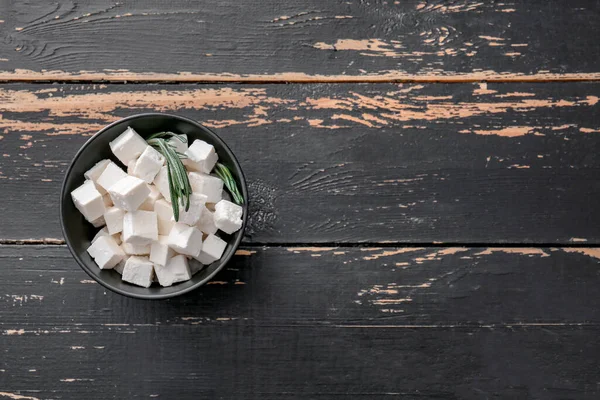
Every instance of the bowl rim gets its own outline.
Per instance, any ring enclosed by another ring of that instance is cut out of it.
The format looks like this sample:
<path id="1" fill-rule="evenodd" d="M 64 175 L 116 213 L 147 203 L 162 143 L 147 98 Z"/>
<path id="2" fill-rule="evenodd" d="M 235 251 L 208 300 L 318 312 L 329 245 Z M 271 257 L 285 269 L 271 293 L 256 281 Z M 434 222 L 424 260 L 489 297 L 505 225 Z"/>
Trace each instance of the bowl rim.
<path id="1" fill-rule="evenodd" d="M 230 260 L 238 248 L 244 235 L 247 223 L 248 215 L 248 195 L 246 179 L 240 164 L 235 154 L 225 142 L 212 130 L 198 122 L 190 118 L 175 114 L 156 112 L 150 112 L 148 113 L 135 114 L 124 118 L 119 119 L 105 126 L 88 139 L 79 149 L 73 158 L 65 173 L 61 187 L 59 205 L 61 230 L 69 251 L 83 270 L 93 279 L 106 288 L 114 292 L 128 297 L 149 300 L 158 300 L 170 298 L 182 295 L 196 289 L 210 281 L 217 273 L 221 271 Z M 84 149 L 88 147 L 95 139 L 114 126 L 130 120 L 156 116 L 173 118 L 181 120 L 191 124 L 195 126 L 199 129 L 207 132 L 212 136 L 213 140 L 217 142 L 229 152 L 234 163 L 239 171 L 239 177 L 242 194 L 245 200 L 243 208 L 243 224 L 237 234 L 234 242 L 232 242 L 233 248 L 229 255 L 221 259 L 221 265 L 205 278 L 191 286 L 169 294 L 139 294 L 131 293 L 113 286 L 99 279 L 92 273 L 90 268 L 79 256 L 74 250 L 69 236 L 67 236 L 65 225 L 65 217 L 62 204 L 65 197 L 65 192 L 67 185 L 67 179 Z"/>

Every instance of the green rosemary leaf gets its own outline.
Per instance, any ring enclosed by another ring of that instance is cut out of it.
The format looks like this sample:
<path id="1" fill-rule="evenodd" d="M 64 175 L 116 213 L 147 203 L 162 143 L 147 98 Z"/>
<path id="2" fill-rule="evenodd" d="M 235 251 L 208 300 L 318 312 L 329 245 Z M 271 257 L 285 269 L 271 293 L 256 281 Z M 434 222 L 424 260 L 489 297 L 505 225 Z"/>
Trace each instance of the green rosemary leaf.
<path id="1" fill-rule="evenodd" d="M 220 163 L 216 163 L 215 172 L 220 179 L 222 179 L 226 187 L 232 196 L 233 199 L 236 204 L 240 205 L 244 204 L 244 199 L 239 190 L 237 186 L 236 182 L 228 168 L 224 165 Z"/>
<path id="2" fill-rule="evenodd" d="M 187 171 L 181 160 L 185 158 L 185 155 L 178 152 L 173 144 L 168 142 L 169 139 L 174 138 L 186 143 L 187 139 L 172 132 L 158 132 L 148 137 L 147 143 L 158 151 L 165 157 L 168 175 L 168 180 L 173 211 L 175 221 L 179 220 L 180 207 L 184 207 L 185 211 L 188 211 L 190 206 L 190 197 L 192 190 Z M 244 204 L 244 199 L 238 188 L 237 184 L 233 176 L 227 167 L 220 163 L 216 163 L 215 172 L 219 178 L 223 180 L 225 186 L 231 195 L 234 202 L 239 205 Z"/>
<path id="3" fill-rule="evenodd" d="M 175 222 L 179 220 L 180 205 L 185 207 L 188 212 L 190 204 L 190 196 L 192 191 L 187 172 L 181 161 L 180 157 L 173 147 L 165 139 L 165 137 L 171 137 L 176 135 L 170 132 L 161 132 L 151 136 L 146 142 L 162 154 L 165 157 L 168 175 L 169 188 Z M 178 139 L 183 140 L 179 136 Z"/>

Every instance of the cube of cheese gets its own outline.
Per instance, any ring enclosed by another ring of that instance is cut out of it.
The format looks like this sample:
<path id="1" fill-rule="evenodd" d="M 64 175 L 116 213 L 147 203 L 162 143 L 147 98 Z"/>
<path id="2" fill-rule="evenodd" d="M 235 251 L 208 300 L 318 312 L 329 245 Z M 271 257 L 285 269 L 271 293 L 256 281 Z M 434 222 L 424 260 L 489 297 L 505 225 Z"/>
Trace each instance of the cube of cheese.
<path id="1" fill-rule="evenodd" d="M 232 234 L 241 228 L 242 224 L 242 219 L 243 209 L 241 206 L 225 200 L 220 200 L 215 206 L 214 221 L 217 228 L 228 234 Z"/>
<path id="2" fill-rule="evenodd" d="M 173 137 L 167 140 L 168 144 L 170 144 L 173 148 L 174 146 L 175 151 L 183 155 L 188 148 L 188 142 L 187 135 L 183 134 L 179 134 L 181 135 L 175 135 L 178 137 Z"/>
<path id="3" fill-rule="evenodd" d="M 218 229 L 214 222 L 214 212 L 209 210 L 206 207 L 202 210 L 200 218 L 196 226 L 199 230 L 206 234 L 215 234 Z"/>
<path id="4" fill-rule="evenodd" d="M 159 265 L 155 265 L 155 270 L 158 281 L 161 286 L 170 286 L 174 283 L 190 280 L 192 275 L 189 266 L 187 258 L 182 255 L 178 255 L 168 260 L 167 264 L 163 266 Z"/>
<path id="5" fill-rule="evenodd" d="M 142 210 L 150 211 L 154 211 L 154 207 L 155 203 L 157 200 L 162 198 L 162 195 L 155 185 L 147 185 L 148 189 L 150 190 L 150 194 L 149 194 L 144 202 L 140 205 L 139 209 Z"/>
<path id="6" fill-rule="evenodd" d="M 106 223 L 106 226 L 110 235 L 113 235 L 122 231 L 123 227 L 123 220 L 125 213 L 123 210 L 116 207 L 111 207 L 106 210 L 104 214 L 104 218 Z"/>
<path id="7" fill-rule="evenodd" d="M 202 172 L 206 173 L 210 173 L 218 160 L 218 156 L 213 146 L 201 140 L 195 140 L 184 153 L 187 157 L 185 160 L 185 164 L 190 170 Z"/>
<path id="8" fill-rule="evenodd" d="M 106 191 L 113 185 L 127 176 L 127 174 L 117 165 L 111 161 L 106 167 L 95 183 L 100 187 Z"/>
<path id="9" fill-rule="evenodd" d="M 171 203 L 170 191 L 168 179 L 168 170 L 167 166 L 163 166 L 158 173 L 154 179 L 154 183 L 160 192 L 167 202 Z"/>
<path id="10" fill-rule="evenodd" d="M 168 245 L 178 253 L 191 256 L 198 256 L 202 248 L 202 232 L 195 228 L 181 223 L 176 223 L 173 227 L 168 237 L 167 241 Z"/>
<path id="11" fill-rule="evenodd" d="M 170 258 L 176 255 L 175 251 L 168 246 L 168 236 L 159 235 L 158 240 L 153 242 L 152 242 L 150 250 L 150 261 L 156 265 L 165 266 Z"/>
<path id="12" fill-rule="evenodd" d="M 122 275 L 124 268 L 125 265 L 127 261 L 130 257 L 129 256 L 125 256 L 125 258 L 118 263 L 113 269 L 113 270 Z"/>
<path id="13" fill-rule="evenodd" d="M 176 222 L 184 223 L 191 226 L 195 225 L 199 221 L 202 212 L 205 207 L 206 200 L 206 196 L 196 193 L 191 193 L 189 200 L 189 207 L 187 211 L 185 209 L 185 204 L 183 198 L 179 208 L 179 220 Z"/>
<path id="14" fill-rule="evenodd" d="M 94 260 L 100 269 L 110 269 L 112 268 L 125 257 L 125 254 L 116 242 L 111 236 L 100 236 L 95 240 L 87 250 L 87 251 Z"/>
<path id="15" fill-rule="evenodd" d="M 150 190 L 143 180 L 132 176 L 127 176 L 110 187 L 108 191 L 115 206 L 129 212 L 136 211 L 146 199 L 150 193 Z"/>
<path id="16" fill-rule="evenodd" d="M 84 173 L 84 178 L 92 181 L 96 183 L 98 179 L 107 166 L 112 162 L 108 159 L 104 159 L 95 164 L 94 166 Z M 106 190 L 99 185 L 96 186 L 98 190 L 102 195 L 106 194 Z"/>
<path id="17" fill-rule="evenodd" d="M 151 248 L 150 244 L 142 245 L 131 244 L 126 242 L 122 242 L 121 246 L 126 255 L 149 255 L 151 250 Z"/>
<path id="18" fill-rule="evenodd" d="M 95 221 L 104 214 L 105 208 L 104 202 L 101 195 L 92 181 L 86 180 L 83 184 L 71 192 L 72 199 L 75 206 L 89 222 Z"/>
<path id="19" fill-rule="evenodd" d="M 131 212 L 125 214 L 123 221 L 123 242 L 136 245 L 150 245 L 152 241 L 158 240 L 158 231 L 157 216 L 155 212 L 139 210 Z"/>
<path id="20" fill-rule="evenodd" d="M 198 256 L 193 258 L 199 261 L 204 265 L 208 265 L 220 259 L 227 245 L 225 241 L 213 234 L 209 234 L 206 238 L 203 243 L 201 252 Z"/>
<path id="21" fill-rule="evenodd" d="M 143 180 L 151 184 L 165 162 L 165 158 L 156 150 L 150 146 L 147 146 L 146 148 L 137 160 L 133 169 L 133 175 Z"/>
<path id="22" fill-rule="evenodd" d="M 126 261 L 123 271 L 122 276 L 123 281 L 147 288 L 152 284 L 154 272 L 153 264 L 149 261 L 148 257 L 132 256 Z"/>
<path id="23" fill-rule="evenodd" d="M 160 235 L 169 235 L 170 232 L 174 224 L 173 216 L 173 212 L 171 204 L 166 201 L 166 199 L 158 199 L 154 204 L 154 211 L 157 215 L 158 225 L 158 231 Z"/>
<path id="24" fill-rule="evenodd" d="M 130 161 L 133 160 L 142 154 L 148 145 L 146 141 L 134 130 L 129 126 L 123 133 L 114 140 L 109 143 L 110 148 L 117 158 L 126 166 L 127 166 Z"/>
<path id="25" fill-rule="evenodd" d="M 215 203 L 221 200 L 221 196 L 223 189 L 224 182 L 220 178 L 206 174 L 197 172 L 189 172 L 188 175 L 193 192 L 205 195 L 207 198 L 206 202 L 211 203 Z"/>

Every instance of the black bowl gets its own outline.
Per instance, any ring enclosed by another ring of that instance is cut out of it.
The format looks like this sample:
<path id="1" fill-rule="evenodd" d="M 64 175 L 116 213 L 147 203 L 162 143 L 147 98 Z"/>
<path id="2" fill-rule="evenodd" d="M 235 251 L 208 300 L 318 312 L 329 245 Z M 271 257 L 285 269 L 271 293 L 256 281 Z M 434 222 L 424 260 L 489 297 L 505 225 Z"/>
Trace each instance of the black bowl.
<path id="1" fill-rule="evenodd" d="M 69 249 L 79 264 L 88 275 L 107 288 L 123 295 L 145 299 L 163 299 L 183 294 L 201 286 L 210 280 L 231 259 L 242 239 L 247 220 L 247 186 L 242 170 L 234 154 L 220 137 L 199 123 L 184 117 L 158 113 L 147 113 L 128 117 L 115 122 L 105 127 L 87 141 L 75 156 L 66 173 L 61 192 L 60 207 L 60 217 L 63 234 Z M 228 244 L 221 259 L 205 267 L 194 275 L 189 281 L 175 284 L 169 287 L 152 286 L 148 288 L 139 287 L 122 281 L 118 273 L 111 270 L 101 270 L 87 252 L 92 239 L 99 229 L 87 222 L 72 202 L 71 192 L 85 181 L 84 173 L 99 161 L 108 158 L 121 165 L 111 151 L 108 144 L 124 131 L 129 125 L 143 137 L 162 131 L 169 131 L 179 134 L 187 134 L 190 143 L 196 139 L 201 139 L 213 145 L 219 156 L 219 161 L 228 167 L 236 180 L 245 200 L 242 228 L 234 234 L 221 236 Z"/>

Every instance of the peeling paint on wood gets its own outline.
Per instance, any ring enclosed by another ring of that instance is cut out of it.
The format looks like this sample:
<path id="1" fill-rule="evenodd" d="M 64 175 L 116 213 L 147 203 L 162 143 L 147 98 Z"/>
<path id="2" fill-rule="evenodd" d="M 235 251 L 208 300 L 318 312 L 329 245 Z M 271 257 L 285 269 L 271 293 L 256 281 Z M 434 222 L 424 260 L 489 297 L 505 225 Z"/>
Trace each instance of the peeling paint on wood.
<path id="1" fill-rule="evenodd" d="M 232 73 L 196 73 L 182 72 L 176 73 L 114 72 L 108 71 L 71 73 L 60 70 L 39 72 L 18 69 L 14 72 L 0 72 L 0 81 L 11 82 L 42 82 L 55 81 L 76 82 L 80 81 L 95 82 L 133 82 L 138 81 L 147 83 L 158 82 L 207 83 L 229 82 L 259 83 L 383 83 L 395 82 L 416 83 L 462 83 L 486 81 L 491 82 L 567 82 L 600 81 L 600 72 L 578 73 L 505 73 L 492 70 L 486 70 L 481 72 L 448 74 L 440 69 L 426 70 L 417 74 L 410 74 L 388 70 L 377 73 L 357 75 L 333 75 L 309 74 L 297 72 L 278 73 L 266 75 L 256 74 L 240 75 Z"/>
<path id="2" fill-rule="evenodd" d="M 594 148 L 600 137 L 584 131 L 598 126 L 593 116 L 598 105 L 598 86 L 593 83 L 563 84 L 487 84 L 484 90 L 495 92 L 476 96 L 479 85 L 409 85 L 405 84 L 363 85 L 284 85 L 199 87 L 192 85 L 65 85 L 61 86 L 13 84 L 0 87 L 3 143 L 7 156 L 0 159 L 0 179 L 9 193 L 18 187 L 26 195 L 39 197 L 40 207 L 32 210 L 15 197 L 6 196 L 1 201 L 4 213 L 15 217 L 19 224 L 0 224 L 0 241 L 5 244 L 24 239 L 23 243 L 38 244 L 45 236 L 51 244 L 63 244 L 54 205 L 66 165 L 93 130 L 126 115 L 155 110 L 180 113 L 215 127 L 240 158 L 250 183 L 250 220 L 247 236 L 260 243 L 303 243 L 337 241 L 358 242 L 429 242 L 517 242 L 521 240 L 568 244 L 571 237 L 584 236 L 593 244 L 599 239 L 593 222 L 600 211 L 584 205 L 599 189 L 589 183 L 598 167 L 594 158 L 581 157 L 582 152 Z M 378 163 L 370 163 L 366 147 L 378 154 Z M 24 138 L 33 143 L 30 148 L 20 149 Z M 40 114 L 46 115 L 42 126 L 38 124 Z M 286 140 L 272 141 L 275 134 Z"/>
<path id="3" fill-rule="evenodd" d="M 485 250 L 478 253 L 474 254 L 475 256 L 488 255 L 499 252 L 510 254 L 517 254 L 531 256 L 536 256 L 547 257 L 550 255 L 541 249 L 529 248 L 489 248 Z"/>
<path id="4" fill-rule="evenodd" d="M 248 285 L 208 285 L 187 295 L 158 303 L 132 299 L 108 292 L 97 285 L 68 284 L 86 278 L 64 246 L 0 245 L 0 253 L 4 266 L 13 272 L 0 281 L 0 290 L 22 293 L 34 279 L 44 301 L 39 304 L 25 303 L 27 319 L 8 303 L 0 302 L 3 328 L 1 339 L 10 351 L 3 353 L 3 394 L 41 399 L 67 397 L 76 389 L 90 399 L 125 398 L 130 391 L 144 395 L 156 394 L 166 387 L 181 387 L 197 380 L 226 375 L 226 369 L 235 373 L 210 396 L 235 397 L 235 393 L 250 391 L 257 379 L 285 387 L 287 393 L 307 395 L 306 381 L 327 387 L 329 379 L 357 378 L 361 385 L 344 384 L 344 398 L 364 398 L 363 384 L 386 388 L 373 393 L 379 398 L 384 392 L 425 394 L 444 398 L 443 393 L 463 393 L 452 388 L 440 391 L 418 384 L 424 380 L 447 381 L 443 371 L 452 370 L 452 382 L 479 379 L 484 391 L 511 398 L 514 380 L 523 377 L 521 369 L 538 373 L 595 385 L 597 361 L 600 289 L 597 258 L 573 252 L 542 248 L 512 251 L 462 247 L 431 247 L 409 251 L 393 247 L 369 251 L 355 246 L 322 251 L 316 263 L 312 251 L 291 252 L 285 247 L 263 247 L 251 257 L 235 257 L 230 267 L 220 272 L 216 282 L 244 282 Z M 159 337 L 163 347 L 182 349 L 175 358 L 153 353 L 153 363 L 139 363 L 139 356 Z M 115 384 L 131 374 L 132 365 L 122 360 L 135 361 L 137 375 L 151 377 L 146 383 L 133 380 L 126 390 Z M 407 378 L 391 382 L 381 369 L 373 372 L 371 366 L 381 362 L 384 353 L 393 366 L 383 368 Z M 53 385 L 24 391 L 27 378 L 41 376 Z M 59 280 L 64 272 L 67 268 L 71 274 L 58 295 L 50 280 Z M 327 380 L 310 372 L 325 365 L 330 372 Z M 510 369 L 496 374 L 497 360 L 510 361 Z M 364 254 L 378 254 L 385 250 L 397 253 L 365 261 Z M 276 400 L 281 394 L 261 394 L 250 399 Z M 336 369 L 338 364 L 366 366 L 358 370 Z M 333 390 L 320 390 L 320 397 L 333 397 Z M 34 355 L 23 343 L 36 342 Z M 393 364 L 398 357 L 419 361 Z M 75 374 L 63 365 L 78 365 Z M 402 263 L 411 264 L 407 269 L 396 267 Z M 423 264 L 415 265 L 415 258 L 423 258 Z M 191 368 L 202 363 L 203 370 Z M 492 379 L 495 385 L 484 386 Z"/>
<path id="5" fill-rule="evenodd" d="M 600 249 L 596 248 L 563 248 L 562 250 L 569 253 L 580 253 L 592 258 L 600 259 Z"/>
<path id="6" fill-rule="evenodd" d="M 385 1 L 374 4 L 355 2 L 323 3 L 315 0 L 283 5 L 273 0 L 256 4 L 246 0 L 226 8 L 219 3 L 207 4 L 200 10 L 184 1 L 173 1 L 148 8 L 145 4 L 86 0 L 77 4 L 63 3 L 54 11 L 51 6 L 28 7 L 19 4 L 7 11 L 0 53 L 16 55 L 2 58 L 2 79 L 109 80 L 205 81 L 244 80 L 314 81 L 332 79 L 418 79 L 421 74 L 431 78 L 459 77 L 494 70 L 497 78 L 507 75 L 535 76 L 537 71 L 550 71 L 558 79 L 564 78 L 563 73 L 596 74 L 597 52 L 589 51 L 598 32 L 594 23 L 598 17 L 596 9 L 577 6 L 579 2 L 567 2 L 503 6 L 490 2 L 462 1 L 449 4 L 440 1 L 416 2 Z M 123 31 L 134 32 L 140 26 L 155 26 L 165 33 L 160 38 L 150 35 L 135 35 L 135 45 Z M 172 64 L 161 60 L 159 49 L 169 48 L 178 54 L 179 73 L 172 73 Z M 506 49 L 519 46 L 521 55 L 506 57 Z M 555 44 L 560 39 L 570 52 L 555 52 Z M 221 21 L 236 21 L 232 29 Z M 54 71 L 59 65 L 66 69 L 62 74 Z M 70 60 L 68 64 L 56 62 L 58 58 Z M 537 26 L 544 26 L 544 35 L 540 35 Z M 198 65 L 197 55 L 202 55 L 203 61 Z M 97 36 L 104 39 L 99 45 Z M 85 52 L 75 51 L 85 47 Z"/>
<path id="7" fill-rule="evenodd" d="M 21 395 L 16 393 L 2 392 L 0 392 L 0 396 L 3 397 L 15 400 L 42 400 L 36 397 Z"/>

